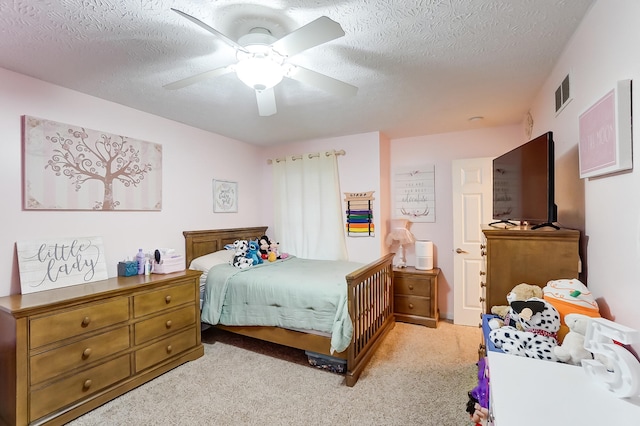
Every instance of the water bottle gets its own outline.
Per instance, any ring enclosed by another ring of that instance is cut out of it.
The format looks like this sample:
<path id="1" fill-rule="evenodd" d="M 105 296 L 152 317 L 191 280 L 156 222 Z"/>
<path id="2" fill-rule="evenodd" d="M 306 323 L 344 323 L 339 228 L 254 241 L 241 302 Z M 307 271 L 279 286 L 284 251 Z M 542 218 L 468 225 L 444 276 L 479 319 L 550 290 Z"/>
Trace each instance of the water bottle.
<path id="1" fill-rule="evenodd" d="M 144 274 L 148 276 L 151 272 L 151 263 L 148 257 L 147 259 L 146 257 L 145 261 L 144 270 Z"/>
<path id="2" fill-rule="evenodd" d="M 143 275 L 145 272 L 144 267 L 145 269 L 145 263 L 146 257 L 144 253 L 143 254 L 143 249 L 139 249 L 138 254 L 137 252 L 136 258 L 138 269 L 138 275 Z"/>

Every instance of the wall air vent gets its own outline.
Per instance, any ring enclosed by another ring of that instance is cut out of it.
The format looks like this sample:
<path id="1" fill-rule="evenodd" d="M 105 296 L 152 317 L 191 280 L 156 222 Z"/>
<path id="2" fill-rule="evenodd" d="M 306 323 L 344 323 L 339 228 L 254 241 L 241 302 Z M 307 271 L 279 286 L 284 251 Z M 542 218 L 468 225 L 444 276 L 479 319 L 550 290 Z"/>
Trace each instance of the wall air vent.
<path id="1" fill-rule="evenodd" d="M 570 88 L 570 74 L 567 75 L 562 81 L 560 85 L 555 92 L 555 110 L 557 116 L 572 99 Z"/>

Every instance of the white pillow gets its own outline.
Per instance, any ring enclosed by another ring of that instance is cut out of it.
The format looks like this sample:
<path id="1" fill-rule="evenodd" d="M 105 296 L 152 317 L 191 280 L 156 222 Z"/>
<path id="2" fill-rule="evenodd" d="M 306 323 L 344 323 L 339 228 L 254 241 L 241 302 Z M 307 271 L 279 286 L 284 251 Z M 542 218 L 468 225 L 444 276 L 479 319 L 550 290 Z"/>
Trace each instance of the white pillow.
<path id="1" fill-rule="evenodd" d="M 208 272 L 210 268 L 216 265 L 221 264 L 229 263 L 232 259 L 234 255 L 234 250 L 225 250 L 218 251 L 193 259 L 189 267 L 190 269 L 204 272 Z"/>

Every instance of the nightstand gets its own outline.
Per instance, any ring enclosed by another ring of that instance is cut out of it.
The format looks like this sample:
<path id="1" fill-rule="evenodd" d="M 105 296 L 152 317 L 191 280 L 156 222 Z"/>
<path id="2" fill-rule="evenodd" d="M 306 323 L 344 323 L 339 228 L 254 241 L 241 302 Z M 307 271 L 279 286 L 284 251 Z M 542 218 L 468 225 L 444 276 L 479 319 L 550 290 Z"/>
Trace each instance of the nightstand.
<path id="1" fill-rule="evenodd" d="M 439 319 L 438 302 L 438 291 L 437 278 L 440 272 L 440 268 L 436 268 L 429 270 L 418 270 L 413 267 L 407 267 L 405 268 L 394 268 L 394 313 L 397 321 L 405 322 L 422 325 L 435 328 Z"/>

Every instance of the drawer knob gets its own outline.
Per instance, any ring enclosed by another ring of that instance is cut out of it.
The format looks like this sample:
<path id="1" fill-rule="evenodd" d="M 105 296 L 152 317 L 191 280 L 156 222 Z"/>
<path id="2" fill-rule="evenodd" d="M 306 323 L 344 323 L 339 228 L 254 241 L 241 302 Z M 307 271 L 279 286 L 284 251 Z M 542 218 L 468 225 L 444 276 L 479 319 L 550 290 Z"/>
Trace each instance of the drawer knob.
<path id="1" fill-rule="evenodd" d="M 168 354 L 172 352 L 172 347 L 173 346 L 169 345 L 166 347 L 166 351 Z"/>
<path id="2" fill-rule="evenodd" d="M 168 294 L 165 298 L 165 301 L 168 305 L 171 301 L 171 296 L 169 295 Z"/>
<path id="3" fill-rule="evenodd" d="M 92 383 L 92 381 L 91 379 L 87 379 L 83 384 L 83 389 L 87 390 L 91 387 Z"/>
<path id="4" fill-rule="evenodd" d="M 86 326 L 85 327 L 89 325 L 91 321 L 90 317 L 88 316 L 87 316 L 83 318 L 82 322 L 82 326 Z"/>
<path id="5" fill-rule="evenodd" d="M 408 307 L 411 309 L 415 308 L 413 307 L 415 306 L 411 303 L 409 303 Z"/>
<path id="6" fill-rule="evenodd" d="M 167 321 L 166 322 L 166 328 L 171 328 L 172 324 L 172 322 L 173 321 L 169 320 Z"/>
<path id="7" fill-rule="evenodd" d="M 82 355 L 83 359 L 87 359 L 91 354 L 92 352 L 91 348 L 87 348 L 83 351 Z"/>
<path id="8" fill-rule="evenodd" d="M 409 290 L 413 290 L 414 289 L 413 285 L 410 285 L 408 286 Z"/>

